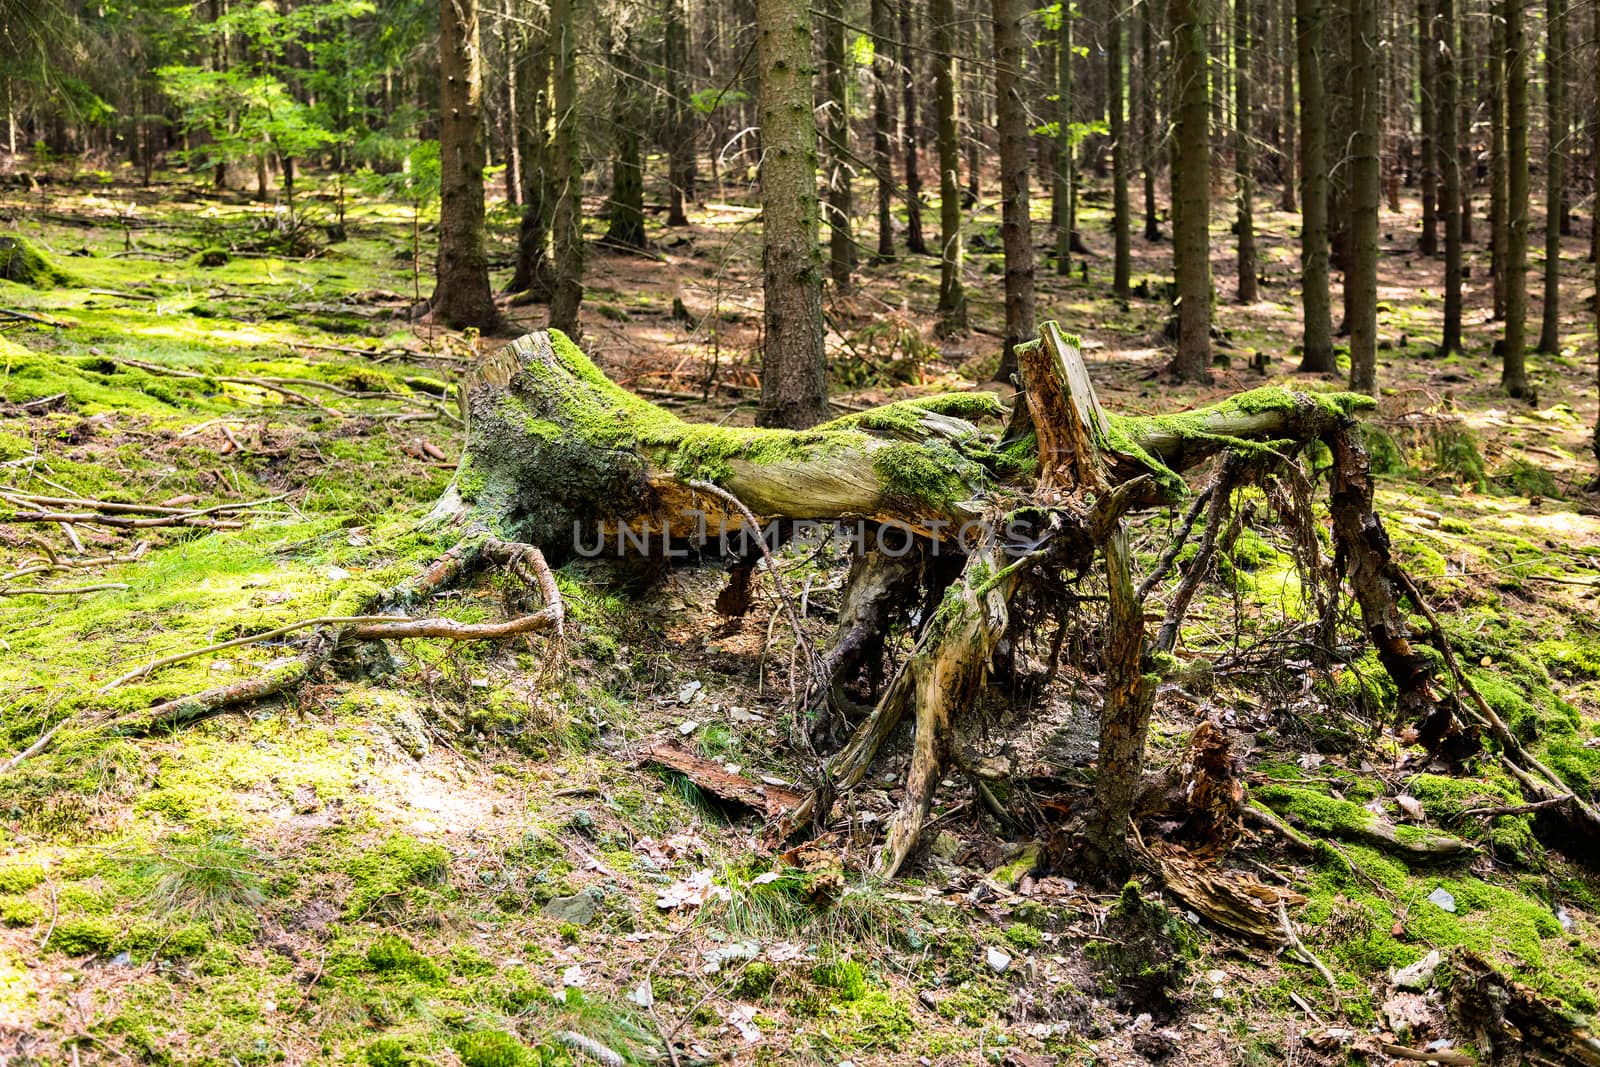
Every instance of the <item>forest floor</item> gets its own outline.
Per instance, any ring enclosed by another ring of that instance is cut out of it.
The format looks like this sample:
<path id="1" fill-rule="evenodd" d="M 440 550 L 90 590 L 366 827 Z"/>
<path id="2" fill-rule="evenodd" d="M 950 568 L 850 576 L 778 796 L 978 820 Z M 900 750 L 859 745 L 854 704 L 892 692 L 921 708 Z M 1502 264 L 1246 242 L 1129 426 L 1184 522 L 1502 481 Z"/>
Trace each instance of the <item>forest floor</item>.
<path id="1" fill-rule="evenodd" d="M 1338 990 L 1301 957 L 1245 945 L 1174 911 L 1163 928 L 1165 962 L 1119 971 L 1118 898 L 1059 873 L 1037 878 L 961 779 L 941 791 L 930 847 L 904 878 L 883 885 L 860 873 L 893 801 L 902 751 L 850 799 L 850 825 L 778 863 L 759 846 L 760 822 L 638 758 L 663 740 L 773 782 L 801 783 L 807 767 L 784 746 L 791 638 L 766 585 L 742 621 L 713 612 L 721 570 L 681 568 L 642 592 L 609 583 L 597 565 L 560 569 L 569 633 L 490 646 L 418 639 L 392 643 L 391 660 L 333 673 L 276 700 L 159 739 L 115 736 L 118 715 L 258 672 L 292 651 L 295 635 L 122 676 L 158 658 L 325 614 L 408 576 L 447 544 L 416 525 L 448 483 L 461 441 L 446 386 L 473 355 L 501 344 L 412 323 L 411 215 L 407 206 L 353 201 L 341 244 L 312 229 L 317 256 L 283 255 L 281 214 L 177 181 L 151 190 L 89 175 L 0 194 L 0 221 L 44 250 L 63 275 L 37 287 L 0 282 L 0 307 L 24 313 L 0 334 L 0 594 L 0 1064 L 495 1064 L 590 1062 L 597 1043 L 634 1062 L 710 1063 L 1001 1064 L 1191 1062 L 1260 1065 L 1387 1058 L 1377 1043 L 1473 1055 L 1475 1035 L 1452 1028 L 1438 981 L 1399 991 L 1392 970 L 1464 945 L 1581 1017 L 1600 1011 L 1600 876 L 1539 838 L 1538 814 L 1466 815 L 1522 797 L 1491 757 L 1458 774 L 1417 765 L 1389 732 L 1373 659 L 1316 672 L 1294 639 L 1306 612 L 1289 542 L 1260 505 L 1187 620 L 1180 657 L 1213 666 L 1160 689 L 1151 761 L 1171 765 L 1202 718 L 1228 727 L 1252 797 L 1323 843 L 1309 856 L 1248 835 L 1224 861 L 1304 893 L 1293 921 Z M 1517 405 L 1497 394 L 1483 249 L 1472 246 L 1467 354 L 1435 359 L 1440 264 L 1412 252 L 1412 218 L 1384 213 L 1379 410 L 1369 432 L 1388 528 L 1485 698 L 1581 794 L 1600 789 L 1600 498 L 1586 492 L 1597 403 L 1583 238 L 1568 241 L 1565 351 L 1530 359 L 1540 402 Z M 760 301 L 757 215 L 741 193 L 701 205 L 686 230 L 653 229 L 651 256 L 590 248 L 582 345 L 618 381 L 697 420 L 751 420 Z M 1261 202 L 1263 300 L 1217 306 L 1227 364 L 1205 389 L 1162 384 L 1164 302 L 1109 300 L 1109 255 L 1089 257 L 1086 280 L 1041 274 L 1040 313 L 1082 336 L 1104 404 L 1118 412 L 1167 412 L 1266 382 L 1337 388 L 1291 374 L 1298 331 L 1295 222 Z M 937 263 L 925 257 L 863 266 L 858 293 L 829 303 L 836 397 L 845 408 L 984 382 L 994 365 L 1002 311 L 995 203 L 976 208 L 967 283 L 979 332 L 952 344 L 930 336 Z M 1093 756 L 1093 680 L 1073 675 L 1052 687 L 1032 717 L 997 712 L 992 743 L 1056 778 L 1080 777 Z M 26 521 L 28 510 L 70 514 L 81 499 L 219 509 L 172 527 Z M 819 640 L 827 634 L 846 559 L 836 549 L 783 560 Z M 1470 841 L 1471 856 L 1431 866 L 1367 833 L 1374 823 Z M 516 590 L 489 584 L 452 594 L 440 610 L 462 620 L 500 617 Z M 1142 570 L 1161 552 L 1176 517 L 1162 512 L 1135 532 Z M 1136 240 L 1136 278 L 1161 291 L 1170 249 Z M 496 279 L 505 277 L 515 213 L 493 209 Z M 1109 251 L 1103 202 L 1088 196 L 1081 225 L 1090 246 Z M 1214 229 L 1218 292 L 1233 291 L 1226 221 Z M 301 200 L 327 222 L 331 188 Z M 543 308 L 516 308 L 518 326 L 542 326 Z M 1266 379 L 1247 369 L 1255 351 L 1271 357 Z M 43 751 L 12 760 L 59 724 Z"/>

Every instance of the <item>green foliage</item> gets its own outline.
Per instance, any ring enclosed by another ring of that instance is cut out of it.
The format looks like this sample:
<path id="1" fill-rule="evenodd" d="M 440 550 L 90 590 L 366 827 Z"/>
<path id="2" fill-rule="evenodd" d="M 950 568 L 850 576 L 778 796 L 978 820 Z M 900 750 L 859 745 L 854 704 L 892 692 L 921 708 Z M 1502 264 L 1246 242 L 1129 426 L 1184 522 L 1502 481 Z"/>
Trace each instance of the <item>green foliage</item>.
<path id="1" fill-rule="evenodd" d="M 366 957 L 368 965 L 375 971 L 382 973 L 404 973 L 427 982 L 439 981 L 445 977 L 445 970 L 432 960 L 420 953 L 406 939 L 394 934 L 383 934 L 367 948 Z"/>
<path id="2" fill-rule="evenodd" d="M 820 987 L 834 991 L 839 1000 L 848 1002 L 860 999 L 866 991 L 866 982 L 865 973 L 861 965 L 847 958 L 818 965 L 812 972 L 813 981 Z"/>
<path id="3" fill-rule="evenodd" d="M 240 843 L 232 833 L 219 832 L 201 835 L 179 835 L 167 839 L 157 854 L 144 864 L 144 871 L 155 880 L 149 896 L 152 903 L 159 911 L 183 910 L 200 919 L 233 925 L 242 911 L 264 901 L 263 880 L 259 870 L 264 858 Z"/>
<path id="4" fill-rule="evenodd" d="M 360 920 L 385 903 L 403 905 L 412 900 L 415 892 L 444 884 L 448 875 L 449 854 L 442 846 L 424 843 L 410 837 L 397 834 L 389 838 L 375 850 L 359 855 L 346 868 L 352 882 L 352 889 L 346 900 L 344 914 L 348 920 Z"/>
<path id="5" fill-rule="evenodd" d="M 456 1041 L 454 1047 L 464 1067 L 531 1067 L 538 1063 L 538 1057 L 515 1037 L 503 1031 L 493 1030 L 480 1030 L 461 1035 Z"/>

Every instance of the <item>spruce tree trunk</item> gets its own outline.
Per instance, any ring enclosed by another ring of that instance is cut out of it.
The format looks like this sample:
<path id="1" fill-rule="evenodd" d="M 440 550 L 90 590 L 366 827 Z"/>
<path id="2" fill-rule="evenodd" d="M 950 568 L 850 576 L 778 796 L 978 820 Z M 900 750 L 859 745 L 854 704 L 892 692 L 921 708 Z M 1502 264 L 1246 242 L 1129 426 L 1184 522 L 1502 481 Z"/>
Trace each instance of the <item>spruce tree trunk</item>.
<path id="1" fill-rule="evenodd" d="M 554 291 L 554 276 L 549 246 L 554 200 L 551 134 L 551 41 L 548 24 L 531 27 L 525 40 L 525 56 L 514 68 L 521 108 L 517 132 L 521 165 L 521 200 L 523 209 L 519 227 L 514 275 L 506 291 L 526 294 L 536 302 L 548 302 Z"/>
<path id="2" fill-rule="evenodd" d="M 940 178 L 940 243 L 941 271 L 936 330 L 942 337 L 963 334 L 968 330 L 967 307 L 962 276 L 964 262 L 961 195 L 959 181 L 960 149 L 957 119 L 957 72 L 955 68 L 955 12 L 953 0 L 929 0 L 937 119 L 937 150 Z"/>
<path id="3" fill-rule="evenodd" d="M 1152 24 L 1155 14 L 1149 0 L 1140 0 L 1136 18 L 1140 36 L 1140 66 L 1137 92 L 1139 146 L 1143 189 L 1143 228 L 1145 241 L 1155 242 L 1161 239 L 1156 198 L 1156 144 L 1158 139 L 1155 117 L 1155 89 L 1158 79 L 1154 53 Z"/>
<path id="4" fill-rule="evenodd" d="M 1351 260 L 1346 271 L 1346 298 L 1347 324 L 1350 334 L 1351 370 L 1351 390 L 1376 396 L 1377 269 L 1380 196 L 1379 130 L 1381 105 L 1376 54 L 1381 44 L 1377 0 L 1353 0 L 1351 13 L 1352 83 L 1354 134 L 1351 153 Z"/>
<path id="5" fill-rule="evenodd" d="M 1458 128 L 1458 49 L 1455 9 L 1456 0 L 1438 0 L 1436 31 L 1428 40 L 1429 45 L 1439 44 L 1436 76 L 1439 106 L 1437 124 L 1437 166 L 1443 177 L 1441 211 L 1445 233 L 1444 306 L 1440 355 L 1445 356 L 1461 351 L 1462 311 L 1462 171 L 1459 163 Z"/>
<path id="6" fill-rule="evenodd" d="M 902 113 L 902 152 L 905 166 L 908 217 L 906 239 L 907 253 L 921 256 L 928 251 L 922 223 L 923 202 L 922 181 L 919 164 L 919 144 L 921 136 L 921 126 L 917 88 L 917 69 L 918 55 L 914 33 L 914 0 L 899 0 L 900 65 L 903 82 Z"/>
<path id="7" fill-rule="evenodd" d="M 1281 136 L 1280 149 L 1281 171 L 1280 210 L 1291 212 L 1296 211 L 1296 201 L 1298 146 L 1298 128 L 1295 102 L 1296 80 L 1296 58 L 1295 0 L 1283 0 L 1278 27 L 1281 46 L 1279 50 L 1281 82 Z"/>
<path id="8" fill-rule="evenodd" d="M 880 262 L 892 261 L 895 257 L 891 203 L 893 180 L 891 149 L 891 131 L 894 121 L 891 88 L 894 75 L 893 36 L 891 0 L 871 0 L 870 14 L 874 43 L 874 113 L 873 142 L 876 177 L 878 241 L 876 255 Z"/>
<path id="9" fill-rule="evenodd" d="M 813 61 L 810 14 L 806 0 L 757 0 L 757 32 L 760 70 L 761 188 L 763 214 L 764 342 L 762 357 L 762 400 L 757 422 L 764 427 L 805 428 L 823 420 L 827 410 L 827 379 L 821 299 L 822 272 L 816 180 L 817 150 L 812 90 Z"/>
<path id="10" fill-rule="evenodd" d="M 1438 253 L 1437 190 L 1435 140 L 1437 136 L 1434 63 L 1435 57 L 1430 0 L 1417 0 L 1418 77 L 1421 137 L 1420 182 L 1422 213 L 1422 227 L 1419 248 L 1424 256 L 1434 256 Z"/>
<path id="11" fill-rule="evenodd" d="M 1113 295 L 1119 300 L 1126 301 L 1130 294 L 1131 254 L 1131 231 L 1129 186 L 1130 174 L 1128 163 L 1131 149 L 1125 116 L 1125 70 L 1123 58 L 1124 32 L 1120 8 L 1121 0 L 1115 0 L 1110 7 L 1107 24 L 1106 69 L 1108 92 L 1109 132 L 1113 155 L 1112 187 L 1113 199 Z"/>
<path id="12" fill-rule="evenodd" d="M 1506 144 L 1507 189 L 1505 279 L 1505 332 L 1503 346 L 1502 388 L 1513 398 L 1527 397 L 1526 340 L 1527 252 L 1529 209 L 1528 100 L 1525 21 L 1522 0 L 1503 0 L 1503 19 L 1505 28 Z"/>
<path id="13" fill-rule="evenodd" d="M 1470 6 L 1463 0 L 1463 5 L 1457 12 L 1459 52 L 1455 63 L 1458 103 L 1456 124 L 1457 169 L 1460 185 L 1459 223 L 1464 244 L 1473 241 L 1473 210 L 1472 197 L 1476 179 L 1476 155 L 1474 150 L 1473 119 L 1477 110 L 1477 92 L 1478 78 L 1472 45 L 1474 36 L 1466 16 Z"/>
<path id="14" fill-rule="evenodd" d="M 473 327 L 486 332 L 496 329 L 500 320 L 490 287 L 484 239 L 484 186 L 485 152 L 481 110 L 482 84 L 479 23 L 476 0 L 440 0 L 440 129 L 441 181 L 439 244 L 435 290 L 428 304 L 437 320 L 453 328 Z"/>
<path id="15" fill-rule="evenodd" d="M 640 144 L 642 118 L 638 104 L 638 88 L 643 82 L 643 72 L 634 56 L 631 44 L 624 40 L 619 47 L 614 41 L 610 50 L 614 76 L 612 82 L 612 123 L 616 144 L 612 167 L 612 193 L 608 207 L 609 223 L 605 238 L 607 242 L 633 248 L 644 248 L 647 244 L 644 225 L 643 172 Z"/>
<path id="16" fill-rule="evenodd" d="M 688 66 L 688 41 L 681 0 L 664 0 L 663 56 L 668 160 L 668 207 L 666 226 L 687 226 L 686 203 L 691 183 L 695 141 L 693 124 L 684 100 L 685 88 L 683 78 Z"/>
<path id="17" fill-rule="evenodd" d="M 1253 47 L 1249 0 L 1234 0 L 1234 48 L 1239 74 L 1235 80 L 1235 108 L 1234 157 L 1237 194 L 1237 265 L 1238 275 L 1237 298 L 1240 303 L 1254 303 L 1258 297 L 1257 277 L 1258 273 L 1253 213 L 1254 182 L 1251 121 L 1250 62 Z"/>
<path id="18" fill-rule="evenodd" d="M 1055 248 L 1056 273 L 1066 276 L 1070 271 L 1073 227 L 1073 187 L 1076 181 L 1076 149 L 1072 137 L 1074 88 L 1072 80 L 1073 64 L 1073 16 L 1069 0 L 1061 5 L 1056 45 L 1057 79 L 1058 93 L 1055 111 L 1057 126 L 1057 163 L 1052 191 L 1053 211 L 1057 226 Z"/>
<path id="19" fill-rule="evenodd" d="M 549 310 L 550 326 L 577 337 L 578 315 L 583 293 L 583 246 L 582 223 L 583 168 L 579 142 L 580 126 L 577 98 L 576 0 L 550 0 L 553 72 L 552 114 L 554 125 L 552 144 L 553 203 L 552 226 L 555 283 Z"/>
<path id="20" fill-rule="evenodd" d="M 1299 371 L 1305 373 L 1333 373 L 1337 371 L 1332 340 L 1330 283 L 1329 279 L 1328 188 L 1326 157 L 1326 117 L 1321 64 L 1324 0 L 1294 0 L 1300 112 L 1301 275 L 1304 328 L 1303 353 Z"/>
<path id="21" fill-rule="evenodd" d="M 1177 349 L 1169 370 L 1178 381 L 1210 381 L 1211 286 L 1209 224 L 1210 151 L 1205 0 L 1173 0 L 1169 7 L 1174 48 L 1174 107 L 1175 117 L 1173 180 L 1174 246 L 1179 307 Z"/>
<path id="22" fill-rule="evenodd" d="M 1565 193 L 1565 158 L 1569 149 L 1566 140 L 1565 85 L 1566 13 L 1564 0 L 1546 0 L 1546 114 L 1545 260 L 1543 274 L 1543 307 L 1538 352 L 1557 355 L 1560 351 L 1560 271 L 1563 200 Z"/>
<path id="23" fill-rule="evenodd" d="M 1023 98 L 1024 82 L 1022 75 L 1027 40 L 1021 23 L 1029 7 L 1023 0 L 991 0 L 994 28 L 995 89 L 1000 147 L 1002 214 L 1001 232 L 1004 255 L 1005 339 L 996 379 L 1007 382 L 1016 369 L 1016 347 L 1036 336 L 1033 250 L 1029 192 L 1030 164 L 1028 102 Z M 1126 223 L 1126 192 L 1123 188 L 1124 219 Z"/>
<path id="24" fill-rule="evenodd" d="M 1508 175 L 1506 116 L 1506 43 L 1505 22 L 1491 12 L 1491 40 L 1490 51 L 1491 81 L 1488 99 L 1491 116 L 1491 199 L 1490 208 L 1493 317 L 1503 321 L 1506 313 L 1506 260 L 1509 245 L 1508 230 Z"/>
<path id="25" fill-rule="evenodd" d="M 826 218 L 829 229 L 829 273 L 837 292 L 847 293 L 851 291 L 854 256 L 852 183 L 848 158 L 850 135 L 848 81 L 848 58 L 845 45 L 845 0 L 826 0 L 823 28 L 824 76 L 826 98 L 827 198 Z"/>

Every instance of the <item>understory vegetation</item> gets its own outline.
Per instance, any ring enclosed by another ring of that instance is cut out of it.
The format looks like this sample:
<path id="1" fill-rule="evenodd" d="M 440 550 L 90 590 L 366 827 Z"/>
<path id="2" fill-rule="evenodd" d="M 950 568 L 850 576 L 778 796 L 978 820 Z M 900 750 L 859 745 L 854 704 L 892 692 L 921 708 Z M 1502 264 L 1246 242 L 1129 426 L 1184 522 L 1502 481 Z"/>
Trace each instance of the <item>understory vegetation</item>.
<path id="1" fill-rule="evenodd" d="M 1395 716 L 1395 688 L 1354 624 L 1324 640 L 1284 501 L 1256 486 L 1233 491 L 1234 515 L 1159 676 L 1148 773 L 1175 774 L 1200 723 L 1224 730 L 1248 810 L 1220 862 L 1299 896 L 1284 912 L 1301 947 L 1256 946 L 1199 917 L 1146 872 L 1104 888 L 1007 820 L 1031 803 L 1045 825 L 1064 822 L 1093 778 L 1100 592 L 1037 610 L 1009 656 L 1033 669 L 1036 690 L 964 710 L 984 726 L 941 790 L 916 861 L 889 882 L 866 874 L 909 758 L 904 730 L 833 820 L 803 842 L 772 842 L 760 816 L 646 757 L 666 743 L 770 788 L 808 789 L 818 766 L 791 717 L 798 629 L 820 645 L 835 624 L 850 547 L 840 540 L 778 552 L 784 595 L 758 572 L 743 617 L 718 612 L 722 564 L 623 571 L 601 559 L 555 561 L 565 627 L 494 642 L 421 637 L 356 645 L 300 686 L 184 729 L 132 737 L 118 725 L 154 704 L 279 670 L 297 654 L 303 630 L 162 664 L 162 659 L 322 617 L 344 617 L 428 566 L 457 536 L 423 520 L 454 479 L 463 438 L 455 383 L 494 342 L 409 320 L 413 211 L 300 175 L 303 211 L 343 203 L 342 239 L 288 254 L 244 243 L 271 212 L 230 194 L 158 195 L 106 175 L 0 195 L 16 254 L 35 258 L 29 282 L 0 281 L 0 435 L 0 1058 L 13 1063 L 517 1065 L 583 1063 L 1091 1063 L 1171 1056 L 1256 1065 L 1383 1055 L 1373 1041 L 1483 1052 L 1449 1017 L 1449 964 L 1404 989 L 1392 977 L 1437 952 L 1471 951 L 1574 1018 L 1600 1013 L 1600 883 L 1589 846 L 1553 834 L 1493 745 L 1456 763 L 1421 759 Z M 1591 370 L 1573 353 L 1528 357 L 1548 406 L 1511 406 L 1493 390 L 1488 341 L 1445 359 L 1406 341 L 1440 313 L 1407 259 L 1384 258 L 1380 399 L 1364 426 L 1393 550 L 1427 596 L 1465 677 L 1526 747 L 1582 799 L 1600 797 L 1600 514 L 1587 485 L 1595 399 Z M 709 206 L 663 255 L 671 269 L 626 253 L 592 250 L 582 348 L 611 379 L 693 422 L 748 427 L 754 414 L 757 247 L 734 206 Z M 1291 215 L 1258 215 L 1266 297 L 1254 306 L 1217 305 L 1224 362 L 1212 387 L 1157 387 L 1166 301 L 1111 299 L 1100 258 L 1084 259 L 1089 281 L 1040 275 L 1041 308 L 1081 336 L 1100 399 L 1117 416 L 1171 413 L 1265 384 L 1331 392 L 1333 379 L 1289 375 Z M 927 410 L 1000 428 L 989 335 L 937 343 L 921 326 L 938 290 L 936 258 L 859 269 L 857 294 L 830 302 L 838 429 L 903 430 Z M 516 615 L 526 584 L 509 571 L 434 598 L 432 613 L 467 624 Z M 1155 569 L 1191 503 L 1185 498 L 1130 530 L 1136 581 Z M 999 327 L 998 253 L 973 250 L 967 290 L 975 325 Z M 157 509 L 96 514 L 178 519 L 136 527 L 72 517 L 86 500 Z M 1159 614 L 1197 554 L 1188 544 L 1148 603 Z M 891 663 L 912 652 L 908 620 L 885 625 Z M 865 407 L 953 391 L 965 398 L 859 414 Z M 1079 224 L 1092 239 L 1106 212 L 1087 196 Z M 492 229 L 491 262 L 510 256 L 511 226 Z M 514 328 L 542 327 L 542 311 L 511 307 Z"/>

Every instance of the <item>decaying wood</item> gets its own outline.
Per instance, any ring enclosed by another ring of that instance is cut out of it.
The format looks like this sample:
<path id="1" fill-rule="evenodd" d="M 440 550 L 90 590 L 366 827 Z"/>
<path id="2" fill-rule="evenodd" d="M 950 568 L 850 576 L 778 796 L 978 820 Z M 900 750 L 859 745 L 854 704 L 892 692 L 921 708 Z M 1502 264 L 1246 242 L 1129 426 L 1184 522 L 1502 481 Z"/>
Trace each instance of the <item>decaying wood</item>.
<path id="1" fill-rule="evenodd" d="M 1303 904 L 1306 898 L 1299 893 L 1266 884 L 1252 875 L 1220 870 L 1214 863 L 1177 846 L 1164 843 L 1137 849 L 1138 857 L 1160 876 L 1166 888 L 1175 898 L 1213 924 L 1237 936 L 1265 945 L 1276 947 L 1285 943 L 1279 908 Z"/>
<path id="2" fill-rule="evenodd" d="M 639 757 L 641 763 L 659 765 L 684 775 L 697 786 L 723 800 L 739 803 L 769 818 L 775 818 L 798 805 L 802 798 L 801 794 L 785 787 L 756 781 L 729 769 L 722 764 L 693 754 L 674 744 L 657 744 L 645 750 Z"/>
<path id="3" fill-rule="evenodd" d="M 1600 1067 L 1600 1039 L 1589 1029 L 1586 1021 L 1575 1017 L 1559 1003 L 1500 973 L 1484 958 L 1462 947 L 1451 953 L 1450 1012 L 1458 1028 L 1474 1036 L 1487 1064 L 1551 1063 L 1580 1067 Z"/>

